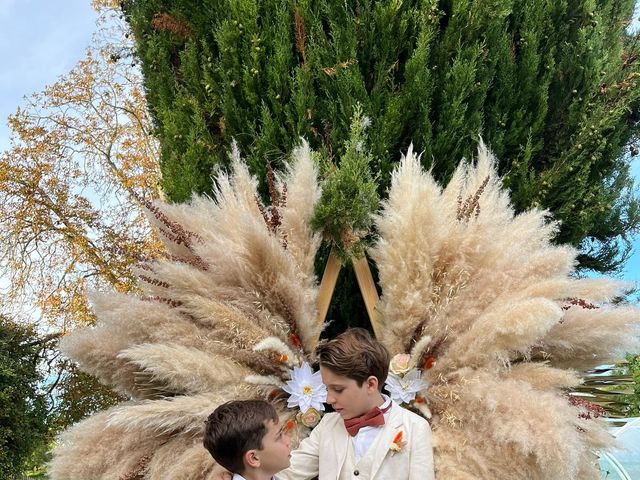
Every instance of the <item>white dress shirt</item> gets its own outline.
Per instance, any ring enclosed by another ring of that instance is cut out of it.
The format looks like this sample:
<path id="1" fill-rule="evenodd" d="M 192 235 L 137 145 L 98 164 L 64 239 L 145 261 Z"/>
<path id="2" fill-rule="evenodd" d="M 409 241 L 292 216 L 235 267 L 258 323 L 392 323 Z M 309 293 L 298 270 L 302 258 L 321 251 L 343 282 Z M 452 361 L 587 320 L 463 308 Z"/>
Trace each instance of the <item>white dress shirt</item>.
<path id="1" fill-rule="evenodd" d="M 233 476 L 231 480 L 247 480 L 244 477 L 238 474 L 233 474 Z M 277 480 L 276 477 L 272 477 L 272 480 Z"/>
<path id="2" fill-rule="evenodd" d="M 381 426 L 366 426 L 361 428 L 356 435 L 351 438 L 354 449 L 354 453 L 356 464 L 363 457 L 371 445 L 382 428 L 382 424 Z M 391 404 L 391 400 L 387 395 L 382 394 L 385 401 L 379 408 L 383 410 Z M 387 422 L 390 414 L 390 409 L 384 413 L 385 422 Z"/>

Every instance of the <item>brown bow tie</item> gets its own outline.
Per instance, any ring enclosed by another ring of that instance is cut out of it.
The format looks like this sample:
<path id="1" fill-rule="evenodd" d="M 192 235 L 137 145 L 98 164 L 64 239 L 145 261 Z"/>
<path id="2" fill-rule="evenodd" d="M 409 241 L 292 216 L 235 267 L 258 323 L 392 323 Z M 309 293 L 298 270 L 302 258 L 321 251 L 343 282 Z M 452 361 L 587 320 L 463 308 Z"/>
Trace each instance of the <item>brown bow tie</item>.
<path id="1" fill-rule="evenodd" d="M 350 436 L 355 436 L 362 427 L 369 426 L 375 426 L 375 427 L 384 425 L 384 415 L 391 407 L 391 402 L 386 408 L 382 409 L 375 407 L 368 412 L 358 417 L 350 419 L 345 419 L 344 422 L 346 429 Z"/>

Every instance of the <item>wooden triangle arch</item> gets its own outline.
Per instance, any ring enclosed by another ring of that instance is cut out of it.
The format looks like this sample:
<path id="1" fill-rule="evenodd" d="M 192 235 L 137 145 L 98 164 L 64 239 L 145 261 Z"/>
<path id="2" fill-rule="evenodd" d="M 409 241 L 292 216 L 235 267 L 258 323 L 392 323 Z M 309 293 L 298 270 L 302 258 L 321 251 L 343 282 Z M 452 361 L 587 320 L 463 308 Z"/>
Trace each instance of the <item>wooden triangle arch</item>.
<path id="1" fill-rule="evenodd" d="M 364 300 L 368 315 L 376 338 L 381 338 L 380 324 L 379 323 L 380 316 L 376 308 L 379 299 L 376 287 L 365 254 L 360 258 L 351 257 L 351 260 L 359 287 Z M 340 270 L 342 265 L 340 260 L 332 247 L 323 275 L 319 288 L 317 303 L 317 314 L 316 321 L 321 325 L 325 320 Z"/>

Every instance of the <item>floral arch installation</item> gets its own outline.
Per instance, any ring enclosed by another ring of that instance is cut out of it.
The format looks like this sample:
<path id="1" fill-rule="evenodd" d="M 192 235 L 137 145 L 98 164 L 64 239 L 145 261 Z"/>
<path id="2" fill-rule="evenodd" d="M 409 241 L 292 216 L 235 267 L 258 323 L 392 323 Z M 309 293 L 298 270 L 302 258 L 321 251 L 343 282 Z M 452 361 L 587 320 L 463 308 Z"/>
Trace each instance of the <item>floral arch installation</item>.
<path id="1" fill-rule="evenodd" d="M 444 188 L 421 168 L 419 157 L 409 149 L 393 175 L 389 196 L 375 217 L 377 240 L 368 253 L 379 271 L 380 301 L 364 258 L 353 262 L 376 335 L 394 355 L 403 355 L 402 383 L 409 386 L 399 400 L 430 420 L 437 479 L 600 479 L 596 453 L 613 445 L 600 408 L 568 394 L 581 381 L 578 372 L 638 347 L 638 309 L 609 304 L 626 286 L 607 279 L 583 279 L 573 276 L 576 250 L 550 243 L 557 226 L 538 209 L 515 215 L 496 171 L 494 158 L 481 142 L 475 164 L 462 163 Z M 98 479 L 216 479 L 221 471 L 202 446 L 203 422 L 216 406 L 231 399 L 269 398 L 297 440 L 304 438 L 317 418 L 308 414 L 318 402 L 321 386 L 309 380 L 314 397 L 302 404 L 295 379 L 314 376 L 307 368 L 319 338 L 340 263 L 332 256 L 320 286 L 314 274 L 314 260 L 322 238 L 309 224 L 322 191 L 308 145 L 293 150 L 289 164 L 276 183 L 280 196 L 277 205 L 264 205 L 258 200 L 257 185 L 236 150 L 232 154 L 233 173 L 219 175 L 215 200 L 197 196 L 188 204 L 148 204 L 148 215 L 165 243 L 167 254 L 137 267 L 142 295 L 94 292 L 90 297 L 98 320 L 95 327 L 74 332 L 62 341 L 62 350 L 84 370 L 131 399 L 81 422 L 62 434 L 48 473 L 53 480 Z"/>
<path id="2" fill-rule="evenodd" d="M 353 267 L 360 291 L 362 295 L 370 322 L 375 335 L 378 339 L 381 334 L 379 323 L 379 314 L 376 309 L 379 298 L 373 277 L 366 257 L 359 258 L 351 257 L 349 260 Z M 342 265 L 341 261 L 333 249 L 332 249 L 326 264 L 318 292 L 317 309 L 317 322 L 322 325 L 325 321 L 329 306 Z"/>

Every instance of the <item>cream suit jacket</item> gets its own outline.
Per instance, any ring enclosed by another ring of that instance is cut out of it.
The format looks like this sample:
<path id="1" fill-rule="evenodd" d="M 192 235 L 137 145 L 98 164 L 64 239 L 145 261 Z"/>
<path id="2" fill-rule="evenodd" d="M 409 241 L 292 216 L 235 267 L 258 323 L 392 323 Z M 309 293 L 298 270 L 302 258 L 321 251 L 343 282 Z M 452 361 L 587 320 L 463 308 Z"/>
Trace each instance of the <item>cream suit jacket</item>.
<path id="1" fill-rule="evenodd" d="M 372 461 L 371 477 L 363 480 L 434 480 L 434 468 L 430 425 L 425 419 L 401 407 L 394 402 L 387 421 L 364 457 Z M 337 480 L 345 463 L 349 443 L 351 439 L 346 430 L 342 419 L 338 413 L 331 413 L 324 416 L 319 424 L 292 454 L 290 467 L 276 475 L 278 480 L 307 480 L 317 477 L 321 480 Z M 399 431 L 403 432 L 403 440 L 407 444 L 398 452 L 394 452 L 389 449 Z"/>

